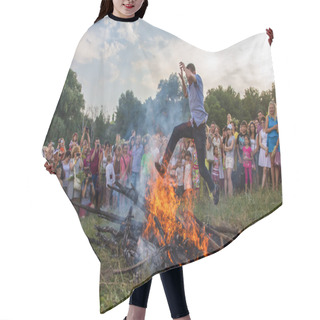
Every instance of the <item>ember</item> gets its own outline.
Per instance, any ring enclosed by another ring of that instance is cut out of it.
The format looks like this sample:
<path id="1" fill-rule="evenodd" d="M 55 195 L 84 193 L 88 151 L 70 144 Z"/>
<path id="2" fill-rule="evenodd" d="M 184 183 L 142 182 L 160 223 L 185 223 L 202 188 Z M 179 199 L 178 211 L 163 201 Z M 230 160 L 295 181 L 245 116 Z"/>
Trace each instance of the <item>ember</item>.
<path id="1" fill-rule="evenodd" d="M 161 178 L 158 174 L 156 179 L 150 178 L 148 183 L 149 187 L 145 200 L 145 206 L 148 212 L 147 223 L 143 235 L 146 239 L 151 239 L 151 235 L 154 235 L 157 239 L 160 246 L 172 244 L 178 234 L 181 238 L 181 241 L 188 240 L 189 243 L 194 245 L 206 255 L 208 252 L 208 238 L 203 231 L 203 230 L 196 221 L 193 212 L 193 202 L 194 198 L 192 192 L 188 193 L 186 192 L 181 200 L 178 198 L 175 192 L 174 186 L 170 178 Z M 157 219 L 161 227 L 161 229 L 156 225 Z M 160 230 L 164 231 L 164 238 L 160 231 Z"/>
<path id="2" fill-rule="evenodd" d="M 113 270 L 114 274 L 125 272 L 133 272 L 137 277 L 146 263 L 153 270 L 159 270 L 170 266 L 183 264 L 200 258 L 218 251 L 231 242 L 239 235 L 240 231 L 224 227 L 212 226 L 203 222 L 194 215 L 194 194 L 186 192 L 180 200 L 176 195 L 174 183 L 168 178 L 164 179 L 157 175 L 152 175 L 148 182 L 148 187 L 143 199 L 137 190 L 132 184 L 130 188 L 122 185 L 117 181 L 110 188 L 124 195 L 132 201 L 127 217 L 123 218 L 110 212 L 105 212 L 79 204 L 73 203 L 76 207 L 82 207 L 104 219 L 120 224 L 120 229 L 116 230 L 109 226 L 95 226 L 97 231 L 96 238 L 89 238 L 92 244 L 122 252 L 128 267 L 121 269 Z M 143 213 L 144 221 L 139 221 L 134 218 Z M 106 237 L 106 233 L 112 237 Z"/>

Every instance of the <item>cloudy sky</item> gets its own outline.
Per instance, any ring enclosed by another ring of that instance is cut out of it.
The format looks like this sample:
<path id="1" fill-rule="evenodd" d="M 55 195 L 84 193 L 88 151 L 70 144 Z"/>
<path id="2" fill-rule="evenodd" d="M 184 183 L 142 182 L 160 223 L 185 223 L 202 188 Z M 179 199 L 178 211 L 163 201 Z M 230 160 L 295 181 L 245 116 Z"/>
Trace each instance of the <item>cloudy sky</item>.
<path id="1" fill-rule="evenodd" d="M 105 113 L 111 115 L 116 109 L 120 95 L 127 90 L 132 90 L 137 98 L 142 102 L 149 97 L 155 97 L 160 79 L 168 79 L 171 73 L 180 72 L 179 62 L 183 61 L 186 65 L 191 62 L 196 66 L 196 72 L 202 77 L 204 88 L 204 97 L 208 89 L 222 85 L 225 89 L 229 84 L 242 95 L 245 89 L 252 86 L 262 90 L 272 89 L 270 84 L 274 81 L 270 47 L 265 33 L 256 34 L 233 45 L 221 51 L 215 52 L 208 52 L 196 47 L 169 33 L 150 24 L 142 19 L 132 22 L 115 21 L 107 16 L 91 26 L 81 39 L 76 50 L 71 66 L 78 76 L 78 80 L 82 85 L 82 90 L 86 103 L 86 107 L 103 105 Z"/>

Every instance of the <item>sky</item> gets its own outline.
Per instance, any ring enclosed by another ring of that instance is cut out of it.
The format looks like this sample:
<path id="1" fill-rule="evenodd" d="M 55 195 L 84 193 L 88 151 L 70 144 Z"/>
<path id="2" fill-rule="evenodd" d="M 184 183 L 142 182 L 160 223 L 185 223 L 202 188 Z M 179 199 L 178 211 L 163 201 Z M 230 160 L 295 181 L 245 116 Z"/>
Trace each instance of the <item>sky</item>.
<path id="1" fill-rule="evenodd" d="M 98 107 L 102 105 L 105 115 L 111 115 L 116 109 L 120 95 L 127 90 L 132 90 L 134 94 L 142 103 L 149 97 L 154 98 L 158 90 L 158 84 L 161 79 L 168 79 L 171 73 L 180 73 L 179 62 L 183 61 L 186 65 L 191 62 L 195 65 L 196 71 L 202 78 L 205 98 L 207 90 L 221 85 L 226 89 L 230 84 L 242 97 L 245 89 L 253 86 L 261 91 L 270 89 L 274 78 L 271 54 L 271 50 L 265 32 L 254 35 L 218 52 L 211 52 L 200 49 L 168 32 L 158 28 L 141 19 L 131 22 L 116 21 L 106 16 L 104 18 L 91 26 L 80 40 L 75 52 L 70 68 L 77 73 L 77 79 L 81 83 L 85 101 L 86 108 L 93 106 Z"/>

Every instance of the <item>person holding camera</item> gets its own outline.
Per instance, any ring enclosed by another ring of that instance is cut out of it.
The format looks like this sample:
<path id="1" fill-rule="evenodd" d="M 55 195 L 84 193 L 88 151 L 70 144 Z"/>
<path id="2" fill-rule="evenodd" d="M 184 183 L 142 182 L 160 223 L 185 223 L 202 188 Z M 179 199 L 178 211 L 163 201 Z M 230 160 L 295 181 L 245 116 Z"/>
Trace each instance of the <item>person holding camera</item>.
<path id="1" fill-rule="evenodd" d="M 89 127 L 85 126 L 83 129 L 82 135 L 80 140 L 80 144 L 81 148 L 85 147 L 89 145 L 90 147 L 90 136 Z"/>
<path id="2" fill-rule="evenodd" d="M 97 190 L 97 181 L 99 173 L 99 162 L 100 156 L 102 153 L 103 152 L 100 144 L 100 140 L 97 136 L 95 139 L 95 145 L 93 149 L 91 150 L 90 155 L 90 170 L 92 174 L 92 179 L 95 190 Z"/>

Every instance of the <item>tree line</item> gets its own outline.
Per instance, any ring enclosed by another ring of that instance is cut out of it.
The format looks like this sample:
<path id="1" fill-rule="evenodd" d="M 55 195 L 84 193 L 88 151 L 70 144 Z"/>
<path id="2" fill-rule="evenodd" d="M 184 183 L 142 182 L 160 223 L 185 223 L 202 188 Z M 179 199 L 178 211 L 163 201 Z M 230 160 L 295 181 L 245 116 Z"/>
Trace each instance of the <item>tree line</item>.
<path id="1" fill-rule="evenodd" d="M 91 140 L 98 136 L 103 144 L 107 139 L 110 143 L 115 144 L 116 134 L 120 134 L 121 138 L 129 139 L 132 128 L 142 135 L 161 131 L 166 135 L 172 132 L 174 126 L 189 119 L 190 115 L 188 99 L 183 96 L 181 82 L 177 73 L 170 74 L 169 78 L 160 80 L 155 98 L 148 97 L 143 103 L 135 96 L 133 90 L 128 90 L 120 95 L 115 113 L 108 114 L 103 110 L 112 109 L 112 106 L 93 106 L 85 109 L 85 101 L 82 91 L 82 86 L 77 79 L 77 74 L 70 68 L 45 140 L 45 144 L 63 137 L 68 145 L 74 132 L 82 133 L 84 127 L 89 127 Z M 230 86 L 224 88 L 220 85 L 216 88 L 212 88 L 204 93 L 204 106 L 208 116 L 208 124 L 214 122 L 222 129 L 226 124 L 227 114 L 231 114 L 235 122 L 244 120 L 249 121 L 255 119 L 259 110 L 266 114 L 270 100 L 275 100 L 275 86 L 273 82 L 270 90 L 260 91 L 252 86 L 246 89 L 243 97 Z"/>

